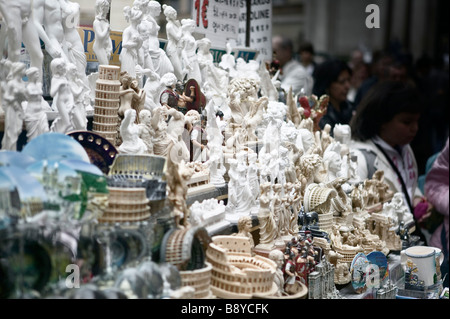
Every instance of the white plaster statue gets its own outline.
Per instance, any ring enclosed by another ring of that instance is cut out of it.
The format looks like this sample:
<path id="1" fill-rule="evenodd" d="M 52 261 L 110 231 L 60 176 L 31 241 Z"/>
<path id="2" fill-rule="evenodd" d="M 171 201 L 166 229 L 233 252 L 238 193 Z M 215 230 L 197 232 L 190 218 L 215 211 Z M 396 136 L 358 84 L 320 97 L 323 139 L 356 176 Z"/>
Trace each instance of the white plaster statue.
<path id="1" fill-rule="evenodd" d="M 136 72 L 135 68 L 139 61 L 139 51 L 142 45 L 143 41 L 139 32 L 138 26 L 141 22 L 143 17 L 143 13 L 139 10 L 133 6 L 133 7 L 126 6 L 123 10 L 125 18 L 129 21 L 130 25 L 124 29 L 122 36 L 122 50 L 119 59 L 121 63 L 121 68 L 122 72 L 127 72 L 131 77 L 136 78 Z"/>
<path id="2" fill-rule="evenodd" d="M 164 15 L 165 15 L 167 23 L 166 24 L 167 43 L 165 51 L 167 55 L 171 62 L 174 69 L 173 73 L 175 74 L 177 78 L 181 80 L 183 78 L 181 58 L 181 49 L 179 44 L 182 34 L 181 24 L 179 20 L 177 20 L 177 12 L 172 6 L 165 4 L 162 5 Z"/>
<path id="3" fill-rule="evenodd" d="M 342 158 L 340 154 L 340 143 L 336 142 L 326 149 L 323 155 L 323 160 L 325 167 L 327 170 L 327 179 L 328 181 L 332 181 L 337 178 L 342 168 Z"/>
<path id="4" fill-rule="evenodd" d="M 393 196 L 390 202 L 384 203 L 382 213 L 387 216 L 398 226 L 402 221 L 406 225 L 414 221 L 413 216 L 410 212 L 404 200 L 404 195 L 400 192 L 396 192 Z"/>
<path id="5" fill-rule="evenodd" d="M 269 101 L 276 101 L 276 103 L 279 99 L 278 94 L 278 92 L 276 88 L 275 85 L 270 76 L 270 74 L 264 63 L 261 63 L 258 72 L 260 79 L 261 95 L 266 96 L 268 97 Z"/>
<path id="6" fill-rule="evenodd" d="M 28 78 L 28 82 L 26 86 L 27 105 L 25 115 L 25 123 L 27 134 L 27 141 L 29 141 L 37 136 L 49 131 L 49 125 L 46 113 L 49 108 L 48 104 L 44 104 L 42 94 L 43 94 L 41 78 L 39 70 L 35 67 L 31 67 L 26 71 L 26 75 Z"/>
<path id="7" fill-rule="evenodd" d="M 192 227 L 200 226 L 205 227 L 209 234 L 212 234 L 230 225 L 230 222 L 225 220 L 225 210 L 226 206 L 224 205 L 223 201 L 218 201 L 213 198 L 209 199 L 206 199 L 201 202 L 196 201 L 189 207 L 190 211 L 190 223 Z"/>
<path id="8" fill-rule="evenodd" d="M 351 129 L 349 125 L 347 124 L 335 124 L 334 128 L 333 129 L 333 135 L 335 140 L 350 147 L 351 145 Z"/>
<path id="9" fill-rule="evenodd" d="M 190 135 L 190 141 L 192 142 L 193 154 L 192 161 L 195 162 L 199 161 L 200 162 L 205 162 L 208 156 L 208 151 L 207 146 L 202 144 L 202 140 L 206 140 L 206 136 L 204 136 L 206 133 L 202 128 L 200 115 L 197 110 L 192 109 L 188 111 L 185 115 L 186 124 L 187 124 Z"/>
<path id="10" fill-rule="evenodd" d="M 265 182 L 260 185 L 260 196 L 259 198 L 260 208 L 258 212 L 258 218 L 260 227 L 259 230 L 260 237 L 259 244 L 255 247 L 260 248 L 264 248 L 271 251 L 274 247 L 275 240 L 278 236 L 278 227 L 271 208 L 272 198 L 271 194 L 272 188 L 272 184 L 269 182 Z"/>
<path id="11" fill-rule="evenodd" d="M 67 51 L 65 51 L 63 47 L 65 35 L 64 34 L 62 12 L 60 0 L 33 0 L 33 15 L 35 19 L 35 26 L 41 39 L 44 43 L 47 51 L 53 59 L 60 57 L 64 58 L 67 63 L 68 61 Z"/>
<path id="12" fill-rule="evenodd" d="M 146 73 L 147 79 L 144 85 L 144 90 L 146 93 L 146 97 L 144 107 L 152 111 L 161 105 L 160 102 L 160 96 L 165 87 L 163 83 L 161 83 L 161 79 L 159 75 L 154 71 Z"/>
<path id="13" fill-rule="evenodd" d="M 260 190 L 259 179 L 258 175 L 259 169 L 259 167 L 257 163 L 257 153 L 249 153 L 248 156 L 248 160 L 247 179 L 248 181 L 251 194 L 255 201 L 255 204 L 259 196 Z"/>
<path id="14" fill-rule="evenodd" d="M 161 13 L 161 5 L 158 1 L 152 0 L 148 2 L 148 13 L 145 14 L 143 23 L 147 24 L 150 32 L 148 39 L 148 46 L 150 55 L 152 59 L 153 67 L 154 71 L 161 77 L 168 72 L 172 73 L 174 72 L 174 68 L 172 64 L 165 51 L 161 49 L 158 37 L 160 27 L 157 22 L 157 20 Z"/>
<path id="15" fill-rule="evenodd" d="M 95 10 L 96 14 L 93 24 L 93 28 L 95 36 L 93 47 L 94 52 L 100 65 L 109 65 L 113 49 L 112 46 L 112 42 L 110 36 L 110 23 L 107 19 L 107 15 L 110 9 L 110 0 L 96 0 L 95 6 Z"/>
<path id="16" fill-rule="evenodd" d="M 26 65 L 21 62 L 13 62 L 11 65 L 9 74 L 7 78 L 6 88 L 2 97 L 3 109 L 5 113 L 4 132 L 2 143 L 2 149 L 7 150 L 16 151 L 18 138 L 22 131 L 25 116 L 22 104 L 22 102 L 26 101 L 26 90 L 24 81 L 22 79 L 26 71 Z"/>
<path id="17" fill-rule="evenodd" d="M 284 277 L 284 270 L 285 260 L 284 255 L 282 251 L 278 249 L 274 249 L 269 253 L 268 258 L 272 260 L 276 263 L 277 267 L 274 278 L 274 282 L 278 288 L 276 294 L 274 295 L 280 297 L 284 295 L 285 295 L 284 286 L 285 282 Z"/>
<path id="18" fill-rule="evenodd" d="M 80 16 L 80 5 L 75 2 L 67 0 L 59 0 L 61 5 L 62 16 L 64 36 L 64 44 L 63 46 L 67 52 L 68 57 L 70 62 L 77 66 L 78 76 L 85 85 L 85 89 L 89 91 L 89 83 L 86 74 L 87 59 L 84 50 L 84 46 L 78 31 Z"/>
<path id="19" fill-rule="evenodd" d="M 155 133 L 152 141 L 153 143 L 153 149 L 155 155 L 166 156 L 168 153 L 168 147 L 171 141 L 167 133 L 167 125 L 168 113 L 167 115 L 168 109 L 164 106 L 160 106 L 153 110 L 151 124 L 153 129 Z"/>
<path id="20" fill-rule="evenodd" d="M 219 125 L 220 118 L 215 116 L 216 113 L 214 107 L 214 103 L 210 100 L 206 106 L 207 118 L 206 131 L 208 140 L 209 158 L 205 164 L 209 166 L 210 172 L 210 182 L 217 187 L 222 187 L 226 185 L 225 180 L 223 176 L 226 172 L 226 168 L 224 165 L 224 155 L 222 146 L 224 138 L 222 131 Z"/>
<path id="21" fill-rule="evenodd" d="M 189 162 L 190 158 L 190 154 L 185 142 L 183 139 L 183 133 L 185 129 L 185 115 L 181 112 L 173 108 L 172 108 L 167 111 L 167 113 L 170 117 L 167 128 L 167 132 L 168 136 L 172 143 L 173 147 L 171 147 L 172 153 L 167 154 L 173 159 L 171 160 L 178 163 L 182 160 L 185 162 Z"/>
<path id="22" fill-rule="evenodd" d="M 232 78 L 236 77 L 236 61 L 234 56 L 232 53 L 232 49 L 231 45 L 228 41 L 226 44 L 226 53 L 222 55 L 221 60 L 219 63 L 219 67 L 223 69 L 228 72 L 228 77 Z"/>
<path id="23" fill-rule="evenodd" d="M 179 162 L 174 161 L 175 157 L 168 155 L 166 164 L 167 166 L 166 174 L 168 199 L 172 203 L 173 207 L 171 214 L 174 217 L 177 227 L 184 228 L 189 226 L 189 209 L 186 203 L 188 187 L 187 183 L 194 173 L 194 169 L 187 166 L 183 160 Z M 172 154 L 174 151 L 175 144 L 169 147 L 168 153 Z"/>
<path id="24" fill-rule="evenodd" d="M 52 76 L 50 94 L 53 98 L 52 108 L 58 111 L 57 117 L 53 122 L 50 128 L 50 131 L 62 133 L 66 133 L 74 129 L 71 116 L 74 106 L 74 99 L 66 73 L 67 67 L 66 61 L 62 58 L 57 58 L 52 60 L 50 67 L 52 72 Z"/>
<path id="25" fill-rule="evenodd" d="M 247 170 L 247 166 L 245 162 L 246 152 L 242 151 L 235 156 L 238 158 L 228 160 L 230 166 L 228 170 L 229 181 L 228 184 L 228 202 L 227 206 L 229 214 L 227 216 L 227 220 L 233 222 L 237 222 L 238 218 L 244 215 L 250 215 L 252 206 L 254 208 L 254 200 L 251 195 L 246 176 Z"/>
<path id="26" fill-rule="evenodd" d="M 200 68 L 202 81 L 201 86 L 204 87 L 208 84 L 206 87 L 214 92 L 211 94 L 220 94 L 224 88 L 228 86 L 228 77 L 225 71 L 219 68 L 214 65 L 214 59 L 212 53 L 210 52 L 211 46 L 211 42 L 208 38 L 204 38 L 197 41 L 198 49 L 197 53 L 197 57 Z"/>
<path id="27" fill-rule="evenodd" d="M 287 234 L 288 225 L 289 221 L 289 217 L 287 217 L 284 211 L 282 195 L 283 190 L 283 186 L 278 183 L 273 184 L 272 210 L 272 214 L 277 226 L 277 231 L 276 242 L 280 240 L 280 237 Z"/>
<path id="28" fill-rule="evenodd" d="M 37 26 L 40 24 L 36 22 L 34 14 L 32 14 L 33 9 L 32 4 L 32 0 L 19 0 L 15 1 L 7 0 L 0 0 L 0 13 L 3 18 L 2 28 L 0 30 L 0 59 L 3 55 L 4 47 L 6 37 L 8 40 L 8 59 L 12 62 L 18 62 L 20 57 L 22 43 L 23 43 L 30 56 L 30 65 L 37 68 L 42 73 L 43 54 L 40 43 L 39 34 Z M 56 55 L 56 52 L 52 52 L 52 47 L 46 45 L 48 52 Z"/>
<path id="29" fill-rule="evenodd" d="M 136 117 L 136 111 L 133 109 L 129 109 L 125 111 L 124 118 L 121 123 L 120 128 L 120 134 L 122 138 L 122 144 L 118 148 L 119 152 L 126 154 L 132 154 L 136 155 L 141 154 L 145 154 L 147 151 L 147 147 L 143 140 L 139 136 L 139 126 L 135 123 Z"/>
<path id="30" fill-rule="evenodd" d="M 228 89 L 228 94 L 230 98 L 229 106 L 231 111 L 231 118 L 229 122 L 230 129 L 238 128 L 242 128 L 244 134 L 241 138 L 248 142 L 259 140 L 255 134 L 256 127 L 262 122 L 264 112 L 267 108 L 268 102 L 268 97 L 260 97 L 259 99 L 257 94 L 258 90 L 257 81 L 247 78 L 237 78 L 230 81 Z"/>
<path id="31" fill-rule="evenodd" d="M 181 19 L 182 29 L 182 36 L 179 42 L 181 48 L 182 64 L 183 76 L 181 80 L 188 79 L 195 79 L 198 83 L 202 83 L 202 78 L 199 64 L 196 51 L 197 51 L 197 42 L 192 34 L 195 30 L 196 26 L 194 19 Z"/>
<path id="32" fill-rule="evenodd" d="M 75 130 L 87 130 L 87 123 L 88 123 L 86 111 L 90 99 L 89 96 L 89 92 L 86 88 L 85 83 L 81 80 L 77 71 L 77 67 L 72 63 L 67 64 L 67 72 L 66 72 L 74 100 L 74 107 L 72 113 L 72 120 Z"/>
<path id="33" fill-rule="evenodd" d="M 147 148 L 146 153 L 149 154 L 153 154 L 153 142 L 152 140 L 155 133 L 151 124 L 152 118 L 151 112 L 149 110 L 145 109 L 140 111 L 139 116 L 139 136 L 143 141 L 145 144 Z"/>
<path id="34" fill-rule="evenodd" d="M 252 218 L 249 216 L 241 216 L 238 220 L 237 224 L 238 230 L 238 232 L 233 234 L 235 236 L 239 236 L 248 238 L 250 243 L 250 247 L 253 252 L 254 246 L 255 248 L 253 236 L 251 233 L 252 223 Z"/>

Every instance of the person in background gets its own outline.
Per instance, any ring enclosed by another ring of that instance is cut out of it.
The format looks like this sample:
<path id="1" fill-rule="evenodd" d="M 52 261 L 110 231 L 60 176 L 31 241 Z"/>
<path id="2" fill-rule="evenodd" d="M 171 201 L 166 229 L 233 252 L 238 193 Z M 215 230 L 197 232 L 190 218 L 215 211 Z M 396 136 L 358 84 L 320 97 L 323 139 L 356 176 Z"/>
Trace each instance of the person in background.
<path id="1" fill-rule="evenodd" d="M 313 86 L 313 79 L 306 70 L 294 56 L 293 43 L 291 39 L 279 35 L 272 37 L 272 46 L 274 57 L 277 60 L 279 68 L 281 69 L 279 79 L 281 83 L 281 87 L 284 91 L 288 92 L 291 86 L 292 88 L 292 92 L 294 96 L 302 92 L 303 88 L 303 93 L 309 96 L 311 94 Z"/>
<path id="2" fill-rule="evenodd" d="M 312 43 L 307 42 L 300 45 L 299 50 L 300 63 L 311 76 L 312 76 L 316 65 L 316 61 L 315 63 L 314 58 L 315 52 Z"/>
<path id="3" fill-rule="evenodd" d="M 357 92 L 354 100 L 354 104 L 356 108 L 357 108 L 362 99 L 373 86 L 380 81 L 388 80 L 389 78 L 390 67 L 393 63 L 394 59 L 392 55 L 386 52 L 375 52 L 372 62 L 370 66 L 370 75 L 360 86 Z"/>
<path id="4" fill-rule="evenodd" d="M 320 130 L 324 128 L 326 124 L 330 124 L 332 133 L 335 124 L 348 124 L 352 118 L 353 112 L 353 105 L 347 99 L 350 87 L 350 81 L 352 73 L 346 62 L 339 60 L 328 60 L 316 66 L 314 73 L 314 81 L 313 94 L 319 98 L 326 93 L 329 97 L 329 102 L 326 114 L 322 118 L 319 123 Z"/>
<path id="5" fill-rule="evenodd" d="M 435 231 L 433 232 L 429 241 L 429 245 L 441 249 L 444 256 L 444 260 L 441 266 L 441 279 L 445 276 L 444 287 L 449 287 L 448 270 L 449 272 L 449 188 L 449 140 L 448 137 L 445 146 L 436 159 L 432 167 L 426 176 L 425 185 L 425 193 L 429 201 L 434 207 L 436 211 L 444 216 L 443 223 L 439 225 Z"/>
<path id="6" fill-rule="evenodd" d="M 350 123 L 352 139 L 350 149 L 357 158 L 359 176 L 361 180 L 371 179 L 375 171 L 380 170 L 384 171 L 384 181 L 389 185 L 389 189 L 395 193 L 402 192 L 409 209 L 414 216 L 423 211 L 430 211 L 433 207 L 426 200 L 418 186 L 418 168 L 414 153 L 410 145 L 418 130 L 419 117 L 423 110 L 424 104 L 421 100 L 421 96 L 417 89 L 407 83 L 396 81 L 382 81 L 374 86 L 363 99 Z M 414 233 L 426 244 L 426 239 L 419 226 L 415 217 L 416 228 Z"/>

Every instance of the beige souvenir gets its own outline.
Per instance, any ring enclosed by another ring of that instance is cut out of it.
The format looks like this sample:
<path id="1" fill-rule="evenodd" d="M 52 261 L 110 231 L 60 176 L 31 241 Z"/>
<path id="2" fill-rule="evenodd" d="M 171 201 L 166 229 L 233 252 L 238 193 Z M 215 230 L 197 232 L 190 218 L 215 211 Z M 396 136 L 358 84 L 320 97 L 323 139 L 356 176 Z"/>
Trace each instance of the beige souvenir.
<path id="1" fill-rule="evenodd" d="M 273 295 L 279 290 L 274 281 L 274 277 L 277 269 L 276 263 L 268 258 L 256 255 L 251 256 L 251 245 L 248 237 L 230 236 L 214 236 L 206 252 L 208 262 L 212 264 L 211 289 L 214 295 L 220 298 L 229 299 L 246 299 L 251 298 L 256 295 L 260 297 Z"/>
<path id="2" fill-rule="evenodd" d="M 102 136 L 115 146 L 118 133 L 117 127 L 118 129 L 119 120 L 117 112 L 120 105 L 120 88 L 121 84 L 119 80 L 120 72 L 120 67 L 111 65 L 100 65 L 99 70 L 98 79 L 96 80 L 95 93 L 95 100 L 93 122 L 93 132 Z"/>

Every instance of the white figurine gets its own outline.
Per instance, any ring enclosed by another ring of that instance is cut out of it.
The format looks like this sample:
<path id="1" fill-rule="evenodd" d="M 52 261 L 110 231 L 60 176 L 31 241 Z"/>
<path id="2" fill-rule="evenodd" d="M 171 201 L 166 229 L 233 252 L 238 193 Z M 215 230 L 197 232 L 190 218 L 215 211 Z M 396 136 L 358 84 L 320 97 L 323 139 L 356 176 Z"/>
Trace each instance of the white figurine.
<path id="1" fill-rule="evenodd" d="M 149 110 L 145 109 L 140 111 L 139 116 L 139 137 L 143 140 L 146 145 L 147 149 L 146 153 L 151 154 L 153 154 L 153 144 L 152 140 L 155 133 L 151 125 L 152 118 L 151 113 Z"/>
<path id="2" fill-rule="evenodd" d="M 226 71 L 227 71 L 230 78 L 234 78 L 236 75 L 236 61 L 234 56 L 232 53 L 232 49 L 231 45 L 228 41 L 226 44 L 226 53 L 222 55 L 221 60 L 219 64 L 219 68 L 220 67 Z"/>
<path id="3" fill-rule="evenodd" d="M 139 136 L 139 126 L 135 123 L 136 117 L 136 111 L 133 109 L 127 109 L 124 114 L 124 118 L 121 123 L 120 128 L 120 134 L 122 138 L 122 144 L 118 147 L 119 152 L 126 154 L 135 154 L 133 155 L 145 154 L 147 151 L 147 147 L 143 140 Z"/>
<path id="4" fill-rule="evenodd" d="M 93 25 L 95 36 L 93 47 L 94 52 L 100 65 L 109 65 L 113 49 L 112 46 L 112 42 L 110 36 L 110 23 L 106 18 L 108 13 L 110 9 L 110 0 L 96 0 L 95 6 L 96 14 Z"/>
<path id="5" fill-rule="evenodd" d="M 391 201 L 383 204 L 383 214 L 388 216 L 397 226 L 402 222 L 406 225 L 414 221 L 413 215 L 410 212 L 404 201 L 404 196 L 402 192 L 396 192 L 393 196 Z"/>
<path id="6" fill-rule="evenodd" d="M 190 136 L 190 140 L 192 144 L 193 151 L 192 152 L 193 154 L 192 161 L 197 162 L 195 161 L 205 162 L 207 158 L 207 146 L 202 144 L 202 140 L 206 140 L 206 132 L 202 129 L 201 120 L 200 114 L 196 110 L 192 109 L 187 112 L 185 116 L 186 122 L 188 123 Z"/>
<path id="7" fill-rule="evenodd" d="M 145 108 L 152 111 L 161 105 L 160 102 L 160 96 L 165 87 L 163 83 L 161 83 L 161 79 L 159 75 L 154 71 L 146 73 L 147 79 L 144 85 L 144 90 L 146 93 L 146 99 L 144 105 Z"/>
<path id="8" fill-rule="evenodd" d="M 215 116 L 214 102 L 211 99 L 206 106 L 207 118 L 206 131 L 208 140 L 209 158 L 205 164 L 209 165 L 210 173 L 210 182 L 217 187 L 222 187 L 226 185 L 225 180 L 223 176 L 226 172 L 226 168 L 224 165 L 224 155 L 222 146 L 224 138 L 221 128 L 219 126 L 220 119 Z"/>
<path id="9" fill-rule="evenodd" d="M 4 133 L 2 141 L 2 149 L 7 150 L 16 151 L 18 138 L 21 133 L 25 116 L 22 104 L 26 99 L 25 82 L 21 79 L 25 76 L 26 66 L 21 62 L 13 62 L 11 65 L 6 85 L 2 99 L 3 107 L 5 114 L 5 124 Z"/>
<path id="10" fill-rule="evenodd" d="M 177 20 L 177 11 L 173 7 L 166 4 L 162 5 L 164 15 L 165 15 L 167 23 L 166 24 L 167 43 L 166 48 L 166 53 L 172 64 L 174 69 L 173 73 L 175 74 L 178 79 L 183 79 L 181 59 L 180 61 L 181 52 L 179 44 L 182 34 L 181 24 L 179 20 Z"/>
<path id="11" fill-rule="evenodd" d="M 223 88 L 228 86 L 228 77 L 226 72 L 220 68 L 216 67 L 214 64 L 214 59 L 212 53 L 210 52 L 211 46 L 211 42 L 208 38 L 204 38 L 197 41 L 198 48 L 197 55 L 197 59 L 200 67 L 201 73 L 201 77 L 202 81 L 201 86 L 205 87 L 205 84 L 208 84 L 207 88 L 214 91 L 212 94 L 220 94 L 223 90 Z"/>
<path id="12" fill-rule="evenodd" d="M 19 0 L 15 1 L 7 0 L 0 0 L 0 13 L 3 18 L 3 22 L 0 31 L 0 58 L 2 57 L 5 43 L 5 38 L 8 38 L 8 59 L 12 62 L 18 62 L 20 57 L 22 43 L 24 44 L 30 56 L 30 66 L 38 68 L 41 73 L 43 61 L 43 54 L 40 43 L 39 34 L 35 17 L 33 13 L 32 0 Z M 53 53 L 50 46 L 46 49 L 50 54 Z M 10 32 L 6 32 L 9 28 Z"/>
<path id="13" fill-rule="evenodd" d="M 276 294 L 274 295 L 280 297 L 285 294 L 284 289 L 285 280 L 284 279 L 284 270 L 285 260 L 284 255 L 282 251 L 278 249 L 274 249 L 269 253 L 268 258 L 274 261 L 277 265 L 277 269 L 275 273 L 274 280 L 274 282 L 278 288 Z"/>
<path id="14" fill-rule="evenodd" d="M 127 72 L 132 78 L 136 77 L 136 66 L 139 60 L 139 51 L 142 45 L 143 41 L 139 32 L 138 27 L 142 20 L 143 14 L 142 12 L 133 6 L 133 7 L 126 6 L 123 10 L 124 12 L 125 18 L 129 21 L 130 25 L 124 29 L 122 36 L 122 50 L 119 59 L 121 63 L 121 68 L 122 72 Z"/>
<path id="15" fill-rule="evenodd" d="M 37 136 L 49 131 L 49 126 L 48 119 L 46 113 L 47 108 L 45 106 L 44 102 L 42 95 L 43 94 L 42 85 L 40 77 L 40 73 L 38 69 L 34 67 L 30 67 L 26 72 L 26 76 L 28 77 L 28 82 L 26 86 L 27 105 L 25 115 L 25 123 L 27 134 L 27 141 L 29 141 Z"/>
<path id="16" fill-rule="evenodd" d="M 158 1 L 152 0 L 148 2 L 148 14 L 144 14 L 144 22 L 148 24 L 149 31 L 148 44 L 149 52 L 152 60 L 153 66 L 154 71 L 161 77 L 165 74 L 174 72 L 174 68 L 170 60 L 167 56 L 166 52 L 161 48 L 158 36 L 160 28 L 157 21 L 161 13 L 161 5 Z"/>
<path id="17" fill-rule="evenodd" d="M 168 152 L 168 146 L 170 145 L 171 141 L 167 133 L 167 125 L 168 113 L 167 115 L 168 109 L 164 106 L 160 106 L 153 110 L 151 124 L 153 129 L 155 133 L 152 141 L 154 146 L 153 150 L 155 155 L 166 156 Z"/>
<path id="18" fill-rule="evenodd" d="M 89 93 L 86 89 L 84 82 L 80 79 L 79 74 L 77 71 L 77 67 L 72 63 L 67 64 L 67 78 L 69 82 L 72 93 L 74 100 L 74 107 L 72 113 L 72 121 L 74 125 L 74 130 L 87 130 L 87 123 L 88 123 L 86 111 L 86 107 L 89 103 Z"/>
<path id="19" fill-rule="evenodd" d="M 341 171 L 342 167 L 342 158 L 340 154 L 340 144 L 339 142 L 335 142 L 329 146 L 325 151 L 323 155 L 323 162 L 327 171 L 328 174 L 327 179 L 328 181 L 332 181 L 338 177 Z"/>
<path id="20" fill-rule="evenodd" d="M 63 25 L 61 4 L 59 0 L 33 0 L 33 16 L 35 20 L 35 26 L 40 37 L 44 43 L 48 52 L 53 59 L 61 57 L 68 63 L 67 51 L 66 53 L 63 48 L 64 38 L 64 32 Z"/>
<path id="21" fill-rule="evenodd" d="M 52 108 L 58 110 L 58 116 L 53 122 L 50 128 L 50 131 L 62 133 L 64 134 L 74 129 L 71 117 L 71 113 L 73 112 L 74 104 L 74 100 L 69 81 L 67 80 L 66 73 L 67 64 L 63 58 L 57 58 L 52 60 L 50 65 L 52 76 L 50 94 L 53 98 Z"/>
<path id="22" fill-rule="evenodd" d="M 183 138 L 183 134 L 185 130 L 185 115 L 181 112 L 171 107 L 167 112 L 170 117 L 167 128 L 167 133 L 172 143 L 173 147 L 171 147 L 172 153 L 168 154 L 172 159 L 172 161 L 179 163 L 182 159 L 185 162 L 189 162 L 190 158 L 190 154 L 186 144 Z"/>
<path id="23" fill-rule="evenodd" d="M 261 184 L 260 189 L 261 189 L 259 198 L 260 208 L 258 214 L 258 218 L 260 227 L 259 229 L 260 239 L 257 248 L 263 248 L 271 250 L 274 248 L 275 239 L 278 237 L 278 227 L 271 208 L 272 198 L 271 193 L 272 189 L 272 185 L 269 181 Z"/>
<path id="24" fill-rule="evenodd" d="M 202 80 L 200 68 L 197 56 L 197 42 L 192 34 L 195 30 L 196 26 L 194 19 L 182 19 L 181 21 L 183 33 L 180 42 L 182 60 L 183 72 L 183 78 L 180 80 L 189 79 L 195 79 L 198 83 L 202 83 Z"/>
<path id="25" fill-rule="evenodd" d="M 62 16 L 64 36 L 64 42 L 63 47 L 66 51 L 70 62 L 77 66 L 78 76 L 85 85 L 85 89 L 89 91 L 89 83 L 86 74 L 87 61 L 82 40 L 78 31 L 80 15 L 80 4 L 67 0 L 59 0 L 61 5 Z"/>

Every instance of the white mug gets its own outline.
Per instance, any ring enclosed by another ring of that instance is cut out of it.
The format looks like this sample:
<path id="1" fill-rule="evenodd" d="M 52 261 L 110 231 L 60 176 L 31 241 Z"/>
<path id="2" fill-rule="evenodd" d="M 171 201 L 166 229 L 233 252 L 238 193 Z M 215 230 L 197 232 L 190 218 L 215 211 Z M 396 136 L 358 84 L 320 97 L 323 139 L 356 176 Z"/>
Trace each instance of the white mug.
<path id="1" fill-rule="evenodd" d="M 401 251 L 401 262 L 405 270 L 408 268 L 413 270 L 414 275 L 417 275 L 419 281 L 423 281 L 425 287 L 427 287 L 436 284 L 439 279 L 440 273 L 437 266 L 442 264 L 443 259 L 443 255 L 438 248 L 426 246 L 413 246 Z M 408 260 L 413 263 L 407 263 Z"/>

